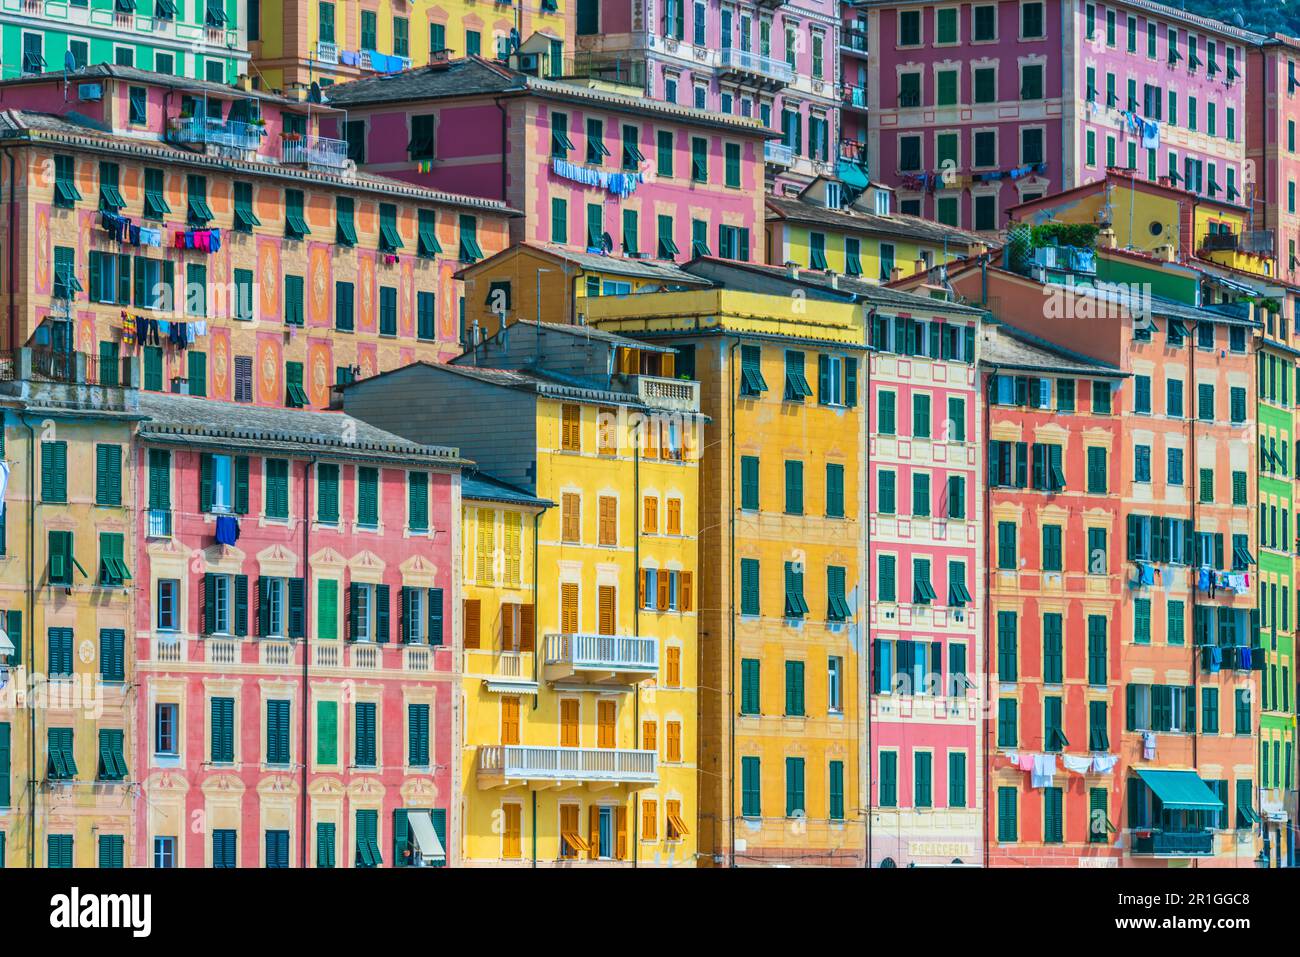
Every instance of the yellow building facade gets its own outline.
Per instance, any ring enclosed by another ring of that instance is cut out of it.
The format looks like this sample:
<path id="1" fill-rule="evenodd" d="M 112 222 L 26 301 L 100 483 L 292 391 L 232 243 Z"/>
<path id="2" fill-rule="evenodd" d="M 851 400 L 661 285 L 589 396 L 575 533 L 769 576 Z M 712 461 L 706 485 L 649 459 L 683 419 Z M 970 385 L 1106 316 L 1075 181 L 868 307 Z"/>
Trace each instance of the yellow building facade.
<path id="1" fill-rule="evenodd" d="M 859 698 L 865 683 L 865 553 L 862 468 L 865 461 L 865 343 L 860 306 L 826 299 L 717 289 L 604 299 L 588 304 L 588 319 L 600 329 L 672 347 L 700 384 L 704 429 L 700 484 L 699 686 L 700 858 L 703 865 L 861 866 L 865 845 L 865 726 Z"/>
<path id="2" fill-rule="evenodd" d="M 9 470 L 0 530 L 0 623 L 7 638 L 0 659 L 5 680 L 0 692 L 0 865 L 7 867 L 123 867 L 132 845 L 132 821 L 139 795 L 133 763 L 134 668 L 133 641 L 133 493 L 129 456 L 136 421 L 123 388 L 88 385 L 84 356 L 59 360 L 24 348 L 4 357 L 0 379 L 1 453 Z M 123 378 L 138 375 L 128 360 Z"/>
<path id="3" fill-rule="evenodd" d="M 377 7 L 354 0 L 262 0 L 259 23 L 249 24 L 249 45 L 256 81 L 261 88 L 283 90 L 345 82 L 377 72 L 392 72 L 426 64 L 443 50 L 455 57 L 478 54 L 490 59 L 501 56 L 513 30 L 521 42 L 520 51 L 534 56 L 537 67 L 526 72 L 558 76 L 563 69 L 564 43 L 573 33 L 569 0 L 540 0 L 516 5 L 459 0 L 433 3 L 428 0 Z"/>
<path id="4" fill-rule="evenodd" d="M 697 712 L 699 390 L 674 369 L 674 351 L 574 326 L 520 321 L 446 365 L 409 367 L 347 388 L 345 407 L 421 442 L 443 434 L 482 470 L 464 491 L 462 640 L 463 650 L 463 860 L 466 865 L 575 866 L 696 866 Z M 506 502 L 500 485 L 515 486 Z"/>

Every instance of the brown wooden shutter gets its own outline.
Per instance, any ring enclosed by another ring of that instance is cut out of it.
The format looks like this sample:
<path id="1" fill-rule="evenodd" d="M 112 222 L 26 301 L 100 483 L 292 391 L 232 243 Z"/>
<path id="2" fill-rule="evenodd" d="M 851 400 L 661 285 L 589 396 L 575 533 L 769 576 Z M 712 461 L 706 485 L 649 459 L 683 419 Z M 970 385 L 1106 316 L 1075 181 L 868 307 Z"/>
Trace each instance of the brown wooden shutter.
<path id="1" fill-rule="evenodd" d="M 561 629 L 564 634 L 576 634 L 579 626 L 578 619 L 578 586 L 574 583 L 563 583 L 561 587 L 561 610 L 562 616 Z"/>
<path id="2" fill-rule="evenodd" d="M 535 617 L 533 604 L 524 604 L 519 606 L 520 612 L 520 628 L 519 644 L 521 652 L 533 652 L 535 648 Z"/>
<path id="3" fill-rule="evenodd" d="M 667 750 L 665 760 L 672 762 L 681 762 L 681 722 L 667 722 L 666 728 Z"/>
<path id="4" fill-rule="evenodd" d="M 567 698 L 561 700 L 561 719 L 562 747 L 579 747 L 579 703 L 577 699 Z"/>
<path id="5" fill-rule="evenodd" d="M 616 618 L 615 613 L 615 590 L 613 586 L 601 585 L 598 589 L 598 621 L 599 633 L 603 635 L 615 635 Z"/>
<path id="6" fill-rule="evenodd" d="M 617 506 L 616 501 L 613 497 L 603 496 L 599 500 L 599 545 L 617 545 Z"/>
<path id="7" fill-rule="evenodd" d="M 642 750 L 653 751 L 657 751 L 657 723 L 653 720 L 645 720 L 642 725 L 642 742 L 641 746 Z"/>
<path id="8" fill-rule="evenodd" d="M 681 535 L 681 501 L 678 499 L 667 499 L 667 511 L 666 534 L 671 535 Z"/>
<path id="9" fill-rule="evenodd" d="M 692 573 L 688 571 L 684 571 L 679 574 L 679 610 L 684 612 L 692 610 L 693 599 L 692 586 Z"/>
<path id="10" fill-rule="evenodd" d="M 515 650 L 514 618 L 515 605 L 510 603 L 502 603 L 500 612 L 501 618 L 502 651 L 510 652 Z"/>
<path id="11" fill-rule="evenodd" d="M 627 808 L 621 806 L 616 809 L 616 821 L 615 825 L 616 837 L 615 857 L 619 860 L 627 860 L 627 841 L 628 837 L 627 818 Z"/>
<path id="12" fill-rule="evenodd" d="M 652 841 L 657 839 L 657 801 L 647 799 L 642 801 L 642 819 L 641 836 L 646 840 Z"/>
<path id="13" fill-rule="evenodd" d="M 599 854 L 599 806 L 592 804 L 589 808 L 589 846 L 588 855 L 589 859 L 596 859 Z"/>
<path id="14" fill-rule="evenodd" d="M 480 599 L 464 599 L 463 604 L 463 635 L 464 649 L 480 649 Z"/>
<path id="15" fill-rule="evenodd" d="M 668 609 L 669 599 L 670 572 L 662 568 L 657 576 L 657 593 L 656 608 L 662 611 Z"/>
<path id="16" fill-rule="evenodd" d="M 647 534 L 656 534 L 658 530 L 657 508 L 658 500 L 652 496 L 646 496 L 643 501 L 643 531 Z"/>
<path id="17" fill-rule="evenodd" d="M 603 700 L 598 702 L 598 748 L 611 749 L 616 746 L 615 720 L 616 708 L 614 701 Z"/>
<path id="18" fill-rule="evenodd" d="M 501 706 L 502 723 L 501 732 L 501 744 L 506 745 L 519 745 L 519 723 L 520 715 L 519 698 L 514 695 L 501 695 Z"/>

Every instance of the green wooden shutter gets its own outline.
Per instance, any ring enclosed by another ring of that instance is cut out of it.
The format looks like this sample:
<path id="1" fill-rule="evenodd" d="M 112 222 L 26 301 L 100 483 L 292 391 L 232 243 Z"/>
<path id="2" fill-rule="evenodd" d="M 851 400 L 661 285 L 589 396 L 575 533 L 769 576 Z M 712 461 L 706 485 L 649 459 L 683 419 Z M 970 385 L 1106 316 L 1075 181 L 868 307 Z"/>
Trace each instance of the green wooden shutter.
<path id="1" fill-rule="evenodd" d="M 338 581 L 333 579 L 320 579 L 317 583 L 317 613 L 316 617 L 317 637 L 323 640 L 338 640 Z"/>
<path id="2" fill-rule="evenodd" d="M 234 577 L 235 587 L 235 601 L 234 634 L 241 637 L 248 635 L 248 578 L 244 575 L 238 575 Z"/>
<path id="3" fill-rule="evenodd" d="M 206 513 L 211 512 L 213 505 L 214 475 L 214 461 L 211 453 L 200 453 L 200 511 Z"/>
<path id="4" fill-rule="evenodd" d="M 235 482 L 234 497 L 234 511 L 238 514 L 246 514 L 249 510 L 249 458 L 245 456 L 236 456 L 234 463 Z"/>
<path id="5" fill-rule="evenodd" d="M 390 612 L 391 605 L 390 594 L 390 586 L 383 584 L 374 586 L 375 604 L 375 632 L 374 640 L 378 643 L 385 643 L 389 642 Z"/>
<path id="6" fill-rule="evenodd" d="M 336 701 L 318 700 L 316 711 L 316 726 L 317 755 L 316 760 L 318 765 L 331 766 L 337 764 L 338 756 L 337 734 L 338 730 L 338 705 Z"/>
<path id="7" fill-rule="evenodd" d="M 408 502 L 409 518 L 408 522 L 410 530 L 414 532 L 424 532 L 428 530 L 429 524 L 428 491 L 428 474 L 423 472 L 410 472 L 408 476 Z"/>
<path id="8" fill-rule="evenodd" d="M 0 807 L 7 808 L 11 806 L 11 727 L 8 722 L 0 723 Z"/>
<path id="9" fill-rule="evenodd" d="M 66 502 L 67 488 L 67 443 L 63 441 L 46 441 L 41 443 L 41 466 L 42 488 L 41 496 L 43 501 L 60 503 Z"/>
<path id="10" fill-rule="evenodd" d="M 442 588 L 428 589 L 426 600 L 428 611 L 428 625 L 426 639 L 429 646 L 442 646 L 444 637 L 444 593 Z"/>
<path id="11" fill-rule="evenodd" d="M 288 608 L 287 637 L 300 639 L 306 636 L 306 620 L 305 579 L 300 577 L 287 579 Z"/>

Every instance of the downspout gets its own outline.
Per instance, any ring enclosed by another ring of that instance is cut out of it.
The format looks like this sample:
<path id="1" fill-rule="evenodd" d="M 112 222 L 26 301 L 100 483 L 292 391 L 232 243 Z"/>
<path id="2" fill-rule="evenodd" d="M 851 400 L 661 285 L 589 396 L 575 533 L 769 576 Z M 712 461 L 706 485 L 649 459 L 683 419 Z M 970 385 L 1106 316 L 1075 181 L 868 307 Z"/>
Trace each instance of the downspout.
<path id="1" fill-rule="evenodd" d="M 983 644 L 985 697 L 989 697 L 988 690 L 992 683 L 992 662 L 990 650 L 992 563 L 989 530 L 991 526 L 991 488 L 986 467 L 984 485 L 983 545 L 984 557 L 984 627 Z M 983 782 L 984 799 L 983 854 L 983 868 L 990 867 L 989 857 L 990 840 L 988 822 L 992 789 L 991 784 L 992 759 L 989 716 L 983 718 L 984 767 Z M 983 443 L 990 443 L 991 415 L 991 403 L 986 392 L 983 404 Z M 990 366 L 986 381 L 992 384 L 1000 366 L 995 364 Z M 983 389 L 984 384 L 977 375 L 977 388 Z M 982 261 L 982 274 L 985 267 Z"/>
<path id="2" fill-rule="evenodd" d="M 541 513 L 540 509 L 533 514 L 533 538 L 532 582 L 534 605 L 534 632 L 533 639 L 534 649 L 533 678 L 535 685 L 539 679 L 539 665 L 540 649 L 537 637 L 537 605 L 539 594 L 538 577 L 539 528 Z M 537 790 L 531 789 L 532 805 L 532 818 L 531 822 L 532 840 L 532 868 L 538 868 Z M 539 706 L 539 693 L 533 693 L 533 710 L 536 711 Z"/>
<path id="3" fill-rule="evenodd" d="M 34 564 L 35 544 L 35 462 L 36 446 L 35 431 L 25 414 L 19 417 L 28 433 L 27 567 L 27 668 L 29 675 L 33 666 L 35 651 L 34 608 L 35 600 L 35 568 Z M 36 773 L 36 709 L 28 706 L 28 793 L 30 804 L 28 827 L 29 838 L 27 852 L 29 870 L 35 868 L 37 795 L 39 782 Z M 11 294 L 10 307 L 12 315 L 13 301 Z"/>
<path id="4" fill-rule="evenodd" d="M 16 302 L 16 242 L 10 242 L 8 253 L 9 260 L 7 305 L 9 330 L 9 350 L 15 350 L 19 347 L 18 336 Z M 9 169 L 8 234 L 11 238 L 17 236 L 16 221 L 17 210 L 16 195 L 16 163 L 11 147 L 5 147 L 4 152 L 8 160 Z"/>
<path id="5" fill-rule="evenodd" d="M 303 539 L 302 560 L 304 603 L 302 680 L 303 684 L 301 714 L 302 718 L 301 746 L 302 752 L 302 787 L 300 827 L 300 867 L 307 868 L 309 841 L 308 835 L 309 807 L 308 779 L 309 775 L 309 668 L 311 650 L 310 629 L 311 594 L 309 569 L 310 539 L 310 503 L 309 496 L 312 473 L 317 462 L 317 456 L 312 456 L 304 465 L 304 473 L 302 495 L 302 509 Z"/>
<path id="6" fill-rule="evenodd" d="M 864 531 L 865 548 L 863 558 L 864 621 L 865 637 L 863 648 L 866 676 L 866 711 L 863 722 L 867 769 L 866 782 L 866 815 L 864 833 L 864 870 L 871 867 L 873 797 L 871 786 L 872 725 L 871 716 L 874 689 L 872 629 L 870 610 L 873 581 L 873 567 L 871 551 L 870 517 L 871 485 L 870 477 L 871 461 L 871 411 L 873 407 L 871 400 L 872 362 L 874 350 L 869 350 L 864 357 L 865 377 L 864 392 L 862 397 L 863 427 L 866 436 L 864 468 L 859 480 L 864 491 L 863 500 L 865 506 L 860 516 Z M 869 312 L 864 333 L 867 347 L 871 346 L 871 323 L 873 318 Z"/>
<path id="7" fill-rule="evenodd" d="M 1193 547 L 1195 550 L 1197 506 L 1199 499 L 1199 473 L 1196 448 L 1195 426 L 1200 410 L 1194 406 L 1188 409 L 1188 428 L 1190 473 L 1188 477 L 1191 481 L 1190 508 L 1193 536 Z M 1192 648 L 1191 675 L 1193 702 L 1197 707 L 1198 722 L 1203 720 L 1199 701 L 1197 652 L 1195 642 L 1197 591 L 1194 586 L 1190 591 L 1192 598 L 1193 639 Z M 1188 381 L 1190 387 L 1187 391 L 1189 405 L 1193 402 L 1200 403 L 1195 378 L 1195 357 L 1198 346 L 1188 338 Z M 1192 769 L 1199 773 L 1199 735 L 1195 725 L 1190 731 L 1192 750 Z M 1225 557 L 1230 544 L 1229 539 L 1225 544 Z M 1258 417 L 1258 397 L 1256 393 L 1256 414 Z M 1184 720 L 1188 707 L 1184 703 Z M 1199 863 L 1194 861 L 1192 867 L 1198 867 Z"/>
<path id="8" fill-rule="evenodd" d="M 728 608 L 729 636 L 728 720 L 729 724 L 729 766 L 727 773 L 730 783 L 730 806 L 728 815 L 729 867 L 736 868 L 735 851 L 735 736 L 736 726 L 734 689 L 736 654 L 736 608 L 735 597 L 736 581 L 735 518 L 735 480 L 736 459 L 735 428 L 737 383 L 735 357 L 741 340 L 736 336 L 729 349 L 728 372 L 730 380 L 730 408 L 728 437 L 729 473 L 728 493 L 729 499 L 728 519 L 729 581 Z"/>
<path id="9" fill-rule="evenodd" d="M 641 517 L 639 511 L 641 501 L 640 492 L 640 428 L 637 432 L 638 441 L 633 442 L 634 484 L 633 513 L 634 519 L 633 534 L 634 556 L 634 570 L 639 580 L 640 574 L 640 555 Z M 631 855 L 633 867 L 639 867 L 639 798 L 635 791 L 632 795 L 632 819 L 631 823 L 632 842 Z M 641 685 L 637 682 L 633 684 L 634 700 L 634 716 L 633 743 L 635 748 L 640 749 L 640 722 L 639 711 Z M 633 590 L 633 633 L 635 637 L 640 638 L 640 601 L 637 592 Z"/>

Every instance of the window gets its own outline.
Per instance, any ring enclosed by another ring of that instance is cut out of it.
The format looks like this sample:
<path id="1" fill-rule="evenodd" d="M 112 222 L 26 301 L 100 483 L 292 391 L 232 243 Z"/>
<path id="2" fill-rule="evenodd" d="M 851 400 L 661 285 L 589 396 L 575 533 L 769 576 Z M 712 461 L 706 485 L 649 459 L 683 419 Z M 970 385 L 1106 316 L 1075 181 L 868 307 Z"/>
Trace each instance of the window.
<path id="1" fill-rule="evenodd" d="M 805 760 L 801 757 L 786 757 L 785 762 L 786 800 L 786 817 L 801 817 L 806 815 L 804 768 Z"/>
<path id="2" fill-rule="evenodd" d="M 356 471 L 357 479 L 357 523 L 359 527 L 375 529 L 379 527 L 379 503 L 378 468 L 358 466 Z"/>
<path id="3" fill-rule="evenodd" d="M 932 790 L 932 775 L 933 753 L 924 751 L 915 751 L 913 757 L 914 808 L 931 808 L 933 803 Z"/>

